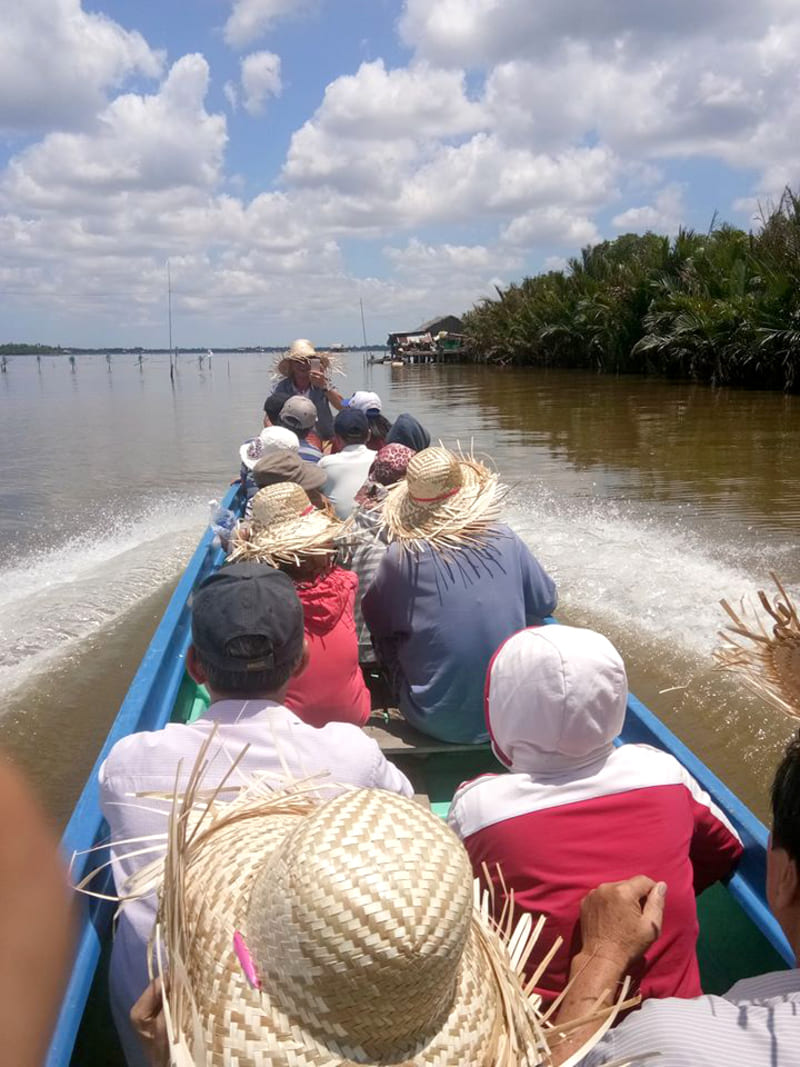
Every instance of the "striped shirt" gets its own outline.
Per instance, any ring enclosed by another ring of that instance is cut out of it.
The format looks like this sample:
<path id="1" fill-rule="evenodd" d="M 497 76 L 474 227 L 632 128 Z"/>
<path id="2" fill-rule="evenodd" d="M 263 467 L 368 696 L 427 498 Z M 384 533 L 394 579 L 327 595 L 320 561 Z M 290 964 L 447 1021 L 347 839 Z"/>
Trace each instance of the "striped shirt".
<path id="1" fill-rule="evenodd" d="M 707 995 L 690 1000 L 673 998 L 649 1001 L 607 1034 L 581 1062 L 581 1067 L 592 1067 L 656 1053 L 651 1063 L 662 1067 L 800 1067 L 800 971 L 796 969 L 770 973 L 738 981 L 723 997 Z"/>

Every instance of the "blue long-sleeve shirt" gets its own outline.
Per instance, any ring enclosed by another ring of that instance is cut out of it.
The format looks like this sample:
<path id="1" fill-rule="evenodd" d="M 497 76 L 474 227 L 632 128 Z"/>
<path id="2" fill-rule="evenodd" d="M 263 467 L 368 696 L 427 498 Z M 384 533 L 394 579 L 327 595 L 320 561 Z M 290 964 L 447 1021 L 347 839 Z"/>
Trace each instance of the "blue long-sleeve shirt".
<path id="1" fill-rule="evenodd" d="M 552 613 L 557 603 L 555 584 L 517 535 L 504 525 L 495 526 L 483 547 L 468 547 L 442 554 L 427 547 L 417 552 L 394 543 L 388 549 L 362 601 L 362 611 L 381 663 L 387 668 L 398 690 L 400 710 L 414 727 L 441 740 L 462 743 L 481 743 L 488 737 L 483 708 L 484 679 L 491 658 L 505 638 Z"/>

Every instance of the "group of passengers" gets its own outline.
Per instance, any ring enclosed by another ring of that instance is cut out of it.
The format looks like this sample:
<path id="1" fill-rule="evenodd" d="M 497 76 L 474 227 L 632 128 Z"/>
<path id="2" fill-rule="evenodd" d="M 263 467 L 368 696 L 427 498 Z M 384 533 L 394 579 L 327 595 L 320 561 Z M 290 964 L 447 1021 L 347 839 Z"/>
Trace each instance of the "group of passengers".
<path id="1" fill-rule="evenodd" d="M 304 340 L 295 342 L 277 366 L 281 379 L 264 404 L 264 430 L 241 446 L 241 481 L 248 497 L 246 515 L 230 534 L 227 563 L 204 582 L 192 600 L 192 637 L 185 668 L 211 699 L 207 711 L 194 721 L 128 736 L 115 745 L 99 773 L 102 806 L 110 827 L 115 885 L 125 903 L 118 920 L 110 973 L 111 1004 L 129 1065 L 162 1062 L 159 1041 L 143 1042 L 161 1003 L 149 982 L 148 957 L 158 905 L 153 859 L 163 847 L 167 799 L 185 790 L 198 757 L 204 762 L 204 786 L 266 773 L 276 783 L 311 781 L 315 797 L 332 803 L 353 788 L 384 791 L 368 810 L 387 826 L 406 816 L 379 816 L 386 792 L 411 799 L 414 786 L 365 732 L 372 701 L 365 677 L 380 676 L 393 705 L 414 729 L 443 745 L 490 745 L 505 770 L 460 785 L 446 820 L 464 847 L 447 838 L 487 889 L 498 923 L 513 910 L 547 918 L 537 958 L 523 968 L 545 1008 L 566 994 L 555 1018 L 564 1027 L 615 993 L 626 974 L 646 1005 L 605 1036 L 581 1062 L 594 1066 L 636 1053 L 661 1052 L 664 1066 L 738 1059 L 751 1064 L 800 1062 L 796 1052 L 769 1059 L 767 1024 L 780 1036 L 800 998 L 797 970 L 722 998 L 702 997 L 697 957 L 697 893 L 733 872 L 744 850 L 733 826 L 677 760 L 648 746 L 619 743 L 628 697 L 625 665 L 609 639 L 588 629 L 546 623 L 556 606 L 556 585 L 524 543 L 501 519 L 504 489 L 484 462 L 430 443 L 430 436 L 411 414 L 388 422 L 378 395 L 364 391 L 345 397 L 330 385 L 331 359 Z M 273 991 L 280 1004 L 260 1002 L 265 1054 L 252 1063 L 495 1063 L 494 1053 L 460 1051 L 460 1059 L 440 1058 L 452 1019 L 446 1011 L 421 1043 L 381 1040 L 381 1006 L 361 1004 L 361 1037 L 351 1046 L 342 1038 L 341 1023 L 296 1024 L 295 1012 Z M 800 939 L 800 756 L 796 746 L 788 752 L 775 785 L 771 905 L 793 945 Z M 251 997 L 269 998 L 269 991 L 231 940 L 219 969 L 244 967 Z M 203 1007 L 217 1019 L 211 1062 L 238 1062 L 217 1031 L 237 1005 L 217 1003 Z M 423 896 L 433 858 L 412 861 L 410 844 L 406 873 Z M 580 1048 L 586 1032 L 575 1026 L 553 1063 Z M 272 1044 L 279 1011 L 298 1045 Z M 491 1008 L 475 1002 L 473 1020 L 459 1024 L 480 1033 Z M 451 989 L 464 962 L 458 955 L 438 981 Z M 369 863 L 380 866 L 382 832 L 377 829 Z M 542 1063 L 522 1047 L 512 1064 Z M 688 1045 L 692 1027 L 711 1052 Z M 373 951 L 365 941 L 356 970 Z M 317 848 L 339 845 L 321 833 Z M 129 845 L 144 838 L 158 843 L 145 848 Z"/>

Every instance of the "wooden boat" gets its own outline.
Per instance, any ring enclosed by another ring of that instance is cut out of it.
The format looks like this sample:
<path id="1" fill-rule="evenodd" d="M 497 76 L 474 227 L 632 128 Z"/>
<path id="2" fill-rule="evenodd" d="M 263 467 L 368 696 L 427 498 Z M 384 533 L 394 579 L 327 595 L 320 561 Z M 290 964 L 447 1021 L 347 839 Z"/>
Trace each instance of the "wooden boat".
<path id="1" fill-rule="evenodd" d="M 636 698 L 630 696 L 621 742 L 643 742 L 671 752 L 689 771 L 734 824 L 746 847 L 742 862 L 729 884 L 712 886 L 697 900 L 701 929 L 698 948 L 703 988 L 708 992 L 724 992 L 736 979 L 793 965 L 793 954 L 779 926 L 767 908 L 765 897 L 766 828 L 725 785 Z M 190 639 L 189 597 L 193 589 L 223 561 L 223 552 L 214 546 L 208 531 L 190 560 L 148 648 L 62 837 L 65 857 L 80 853 L 72 867 L 75 880 L 99 865 L 98 852 L 87 856 L 84 851 L 107 840 L 98 801 L 97 770 L 116 740 L 133 731 L 157 729 L 169 721 L 186 721 L 203 711 L 202 698 L 184 671 L 184 658 Z M 81 904 L 79 939 L 76 958 L 47 1060 L 48 1067 L 124 1065 L 106 1006 L 105 983 L 114 905 L 108 901 L 84 898 Z M 378 714 L 367 728 L 385 752 L 409 777 L 418 793 L 427 795 L 434 812 L 444 816 L 458 783 L 484 772 L 500 770 L 489 748 L 444 744 L 414 731 L 405 722 Z M 235 510 L 243 504 L 233 487 L 222 504 Z M 105 878 L 105 886 L 112 891 L 110 872 Z M 102 882 L 94 887 L 103 892 Z"/>

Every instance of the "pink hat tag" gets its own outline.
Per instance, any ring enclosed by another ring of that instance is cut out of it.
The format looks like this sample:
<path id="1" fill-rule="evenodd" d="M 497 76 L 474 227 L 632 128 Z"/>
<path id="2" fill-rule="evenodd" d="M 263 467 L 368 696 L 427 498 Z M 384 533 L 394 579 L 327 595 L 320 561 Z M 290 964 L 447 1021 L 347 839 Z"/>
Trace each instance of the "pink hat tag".
<path id="1" fill-rule="evenodd" d="M 248 982 L 253 989 L 257 990 L 261 990 L 261 983 L 254 966 L 249 950 L 243 937 L 239 931 L 234 931 L 233 944 L 234 951 L 242 967 L 243 972 Z"/>

